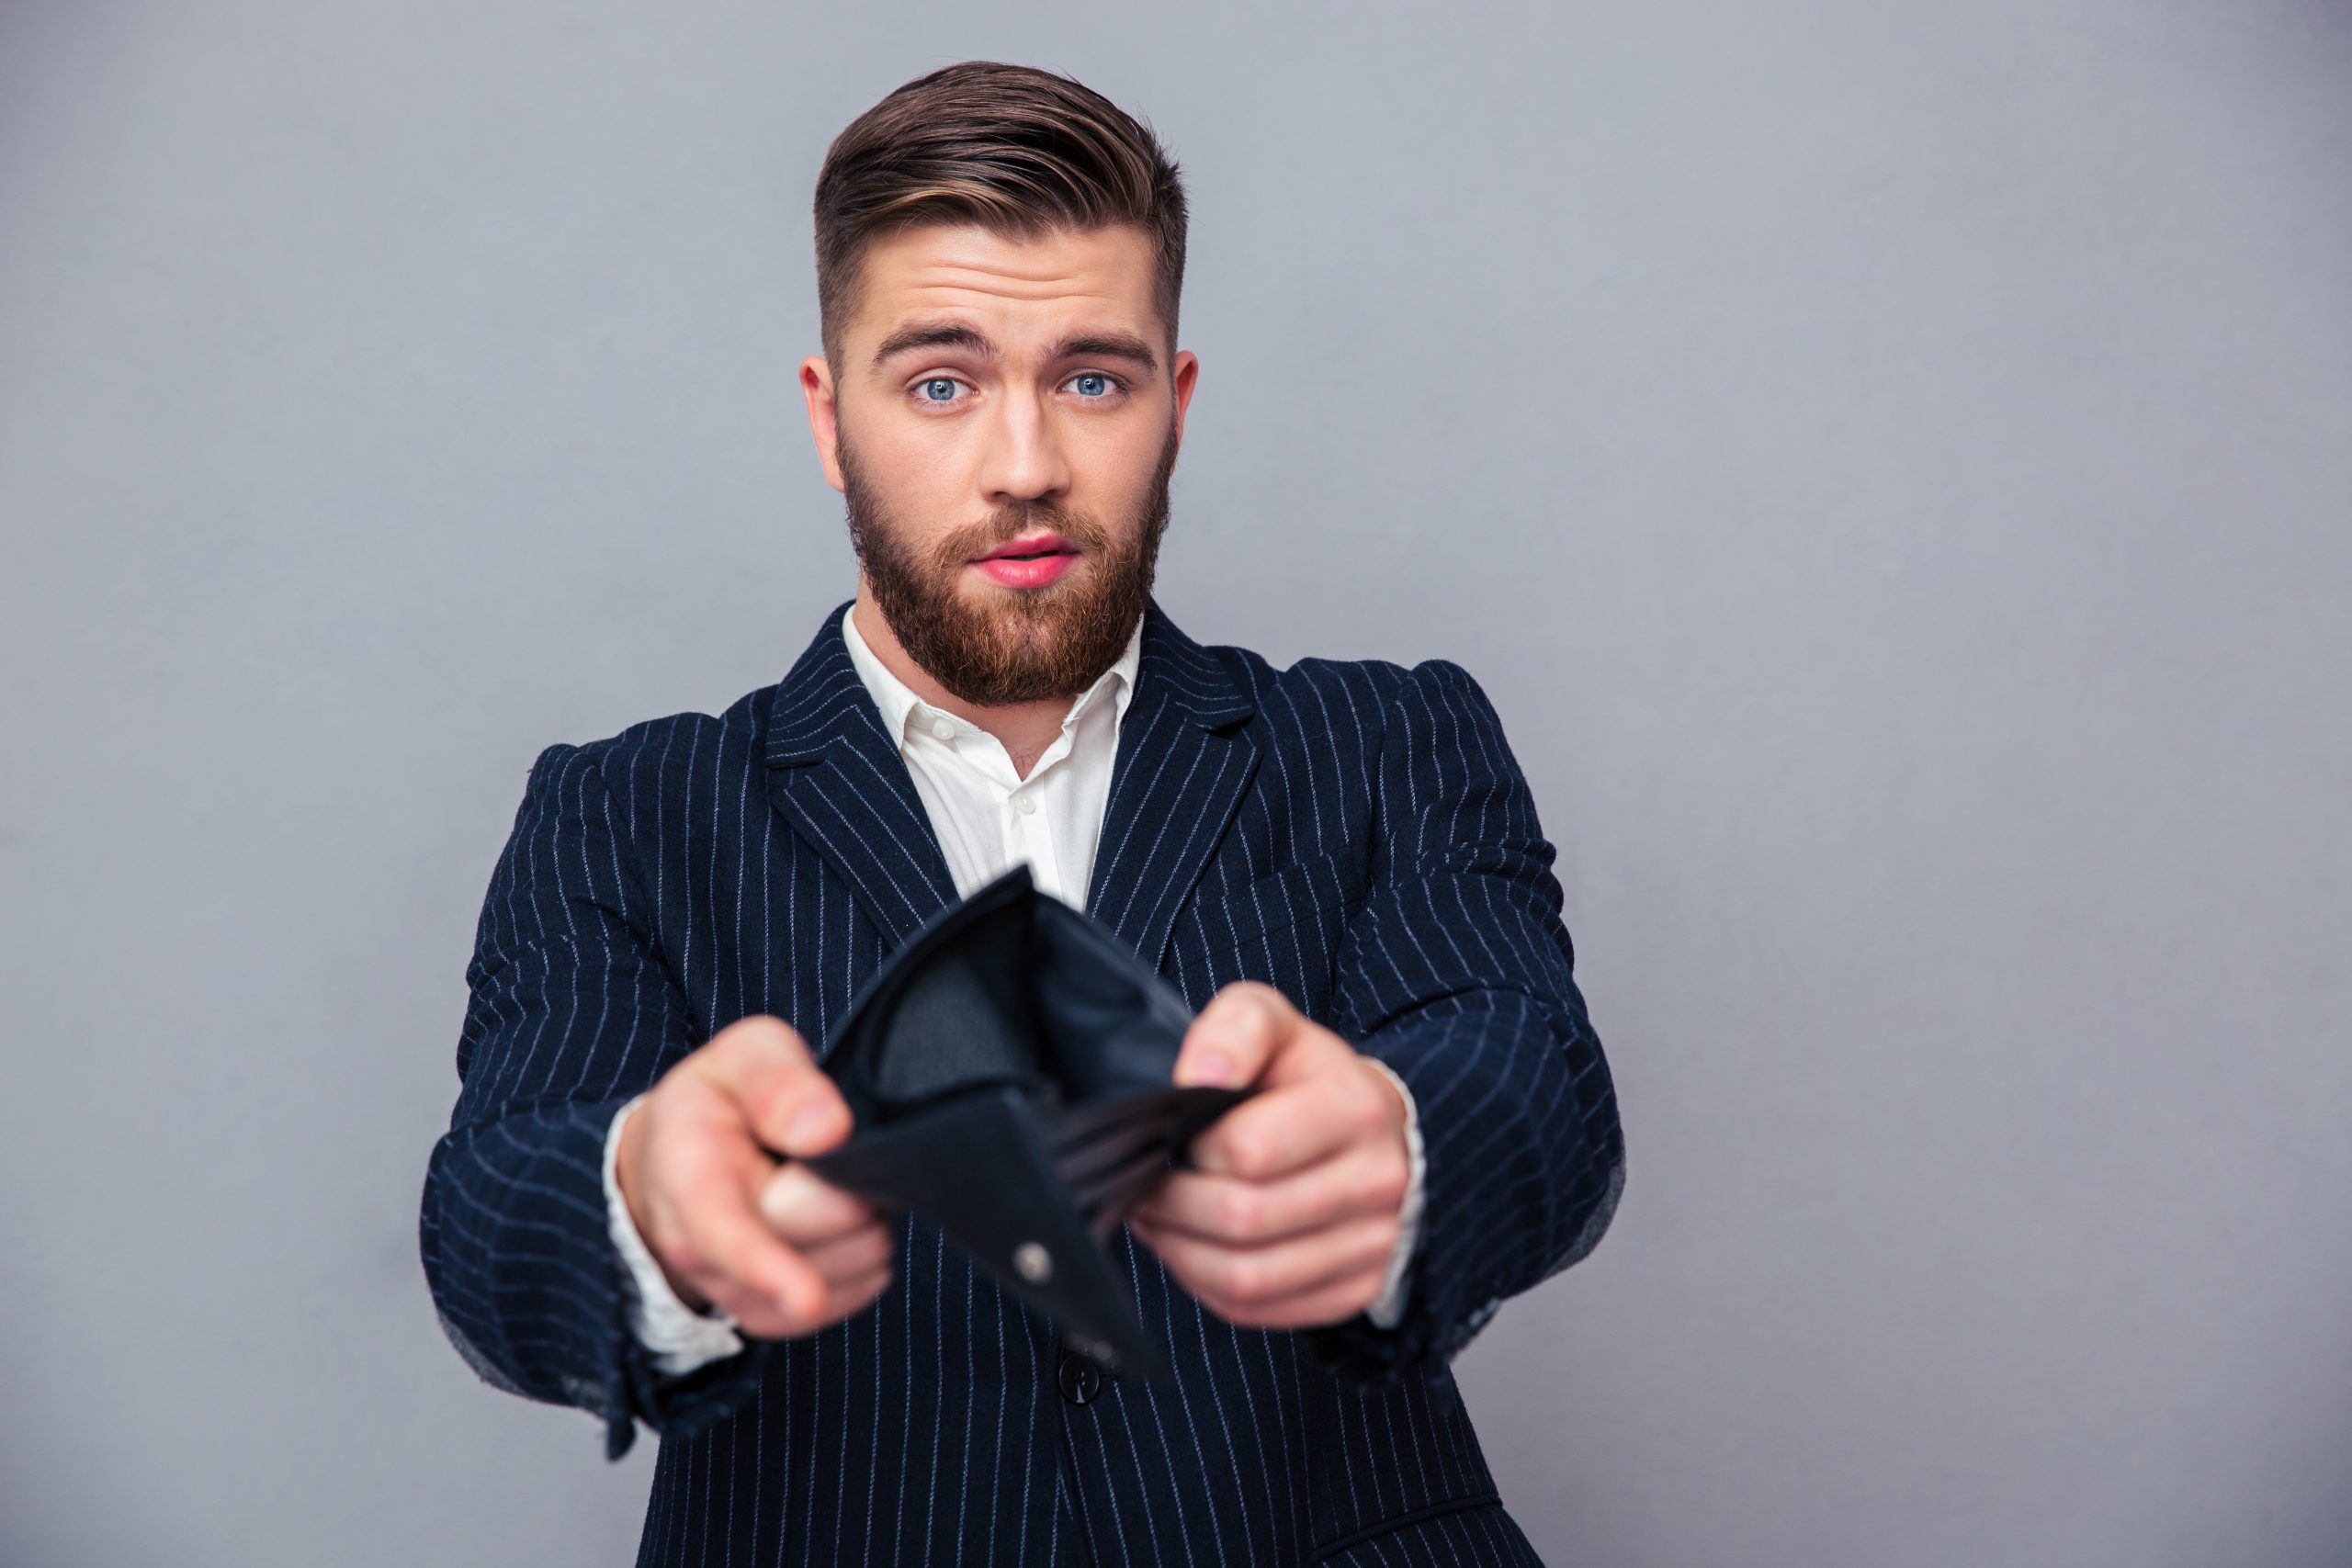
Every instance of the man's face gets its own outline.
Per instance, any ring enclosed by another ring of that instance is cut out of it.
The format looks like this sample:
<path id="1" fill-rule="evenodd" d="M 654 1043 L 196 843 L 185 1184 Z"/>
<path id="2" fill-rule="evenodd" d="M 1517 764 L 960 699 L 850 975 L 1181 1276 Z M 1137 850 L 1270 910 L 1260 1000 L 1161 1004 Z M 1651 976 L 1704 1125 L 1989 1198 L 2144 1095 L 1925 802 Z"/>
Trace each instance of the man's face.
<path id="1" fill-rule="evenodd" d="M 842 364 L 813 356 L 801 367 L 814 432 L 831 482 L 845 495 L 851 536 L 867 589 L 906 652 L 956 698 L 990 706 L 1069 696 L 1087 687 L 1119 657 L 1151 590 L 1172 472 L 1197 364 L 1191 353 L 1172 354 L 1152 304 L 1154 265 L 1148 236 L 1131 225 L 1017 243 L 974 227 L 933 225 L 876 240 L 863 257 L 863 297 L 842 333 Z M 1034 561 L 981 562 L 1006 545 L 1051 552 Z"/>

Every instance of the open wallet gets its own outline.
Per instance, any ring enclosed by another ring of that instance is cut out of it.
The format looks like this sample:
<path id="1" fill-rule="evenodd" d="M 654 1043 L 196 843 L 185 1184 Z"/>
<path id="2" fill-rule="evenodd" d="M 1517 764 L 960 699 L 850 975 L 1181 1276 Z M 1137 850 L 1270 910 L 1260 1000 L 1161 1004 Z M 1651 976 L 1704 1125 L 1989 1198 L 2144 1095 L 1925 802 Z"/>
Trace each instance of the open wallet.
<path id="1" fill-rule="evenodd" d="M 1159 1381 L 1170 1373 L 1160 1347 L 1147 1335 L 1106 1244 L 1130 1209 L 1183 1161 L 1192 1137 L 1255 1089 L 1174 1086 L 1170 1075 L 1193 1010 L 1106 926 L 1035 886 L 1026 863 L 1021 863 L 932 917 L 866 979 L 828 1040 L 823 1063 L 855 1118 L 853 1137 L 839 1148 L 801 1161 L 820 1177 L 876 1204 L 916 1213 L 1059 1330 L 1067 1342 L 1107 1367 Z"/>

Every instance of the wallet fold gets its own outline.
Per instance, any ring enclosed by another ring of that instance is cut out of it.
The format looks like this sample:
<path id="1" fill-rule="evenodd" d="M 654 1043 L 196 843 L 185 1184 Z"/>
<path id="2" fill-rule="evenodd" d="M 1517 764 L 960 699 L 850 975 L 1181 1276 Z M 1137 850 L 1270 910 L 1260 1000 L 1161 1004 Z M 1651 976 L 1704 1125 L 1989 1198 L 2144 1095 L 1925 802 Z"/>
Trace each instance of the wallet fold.
<path id="1" fill-rule="evenodd" d="M 1173 987 L 1100 921 L 1036 888 L 1027 864 L 1022 863 L 930 919 L 867 979 L 829 1037 L 820 1060 L 852 1110 L 855 1131 L 843 1146 L 801 1162 L 824 1179 L 881 1206 L 917 1213 L 1083 1352 L 1107 1367 L 1157 1380 L 1169 1375 L 1164 1351 L 1145 1331 L 1107 1244 L 1127 1213 L 1174 1168 L 1193 1137 L 1255 1089 L 1174 1086 L 1171 1070 L 1193 1012 Z"/>

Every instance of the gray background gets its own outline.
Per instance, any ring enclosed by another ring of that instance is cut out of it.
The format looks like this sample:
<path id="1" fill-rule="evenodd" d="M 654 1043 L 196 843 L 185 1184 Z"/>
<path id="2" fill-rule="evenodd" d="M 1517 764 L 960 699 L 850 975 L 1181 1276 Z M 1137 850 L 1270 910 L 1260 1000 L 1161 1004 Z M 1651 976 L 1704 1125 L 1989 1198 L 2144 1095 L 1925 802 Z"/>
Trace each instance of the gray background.
<path id="1" fill-rule="evenodd" d="M 2352 1559 L 2352 13 L 2335 4 L 1432 6 L 1417 14 L 1242 7 L 840 7 L 6 0 L 0 6 L 0 920 L 7 1079 L 0 1108 L 0 1556 L 12 1565 L 623 1562 L 632 1558 L 654 1445 L 606 1467 L 594 1421 L 481 1386 L 439 1336 L 414 1250 L 419 1183 L 449 1108 L 473 919 L 536 751 L 773 682 L 854 581 L 839 505 L 813 458 L 792 367 L 817 343 L 807 203 L 829 138 L 901 80 L 973 55 L 1064 68 L 1152 120 L 1184 164 L 1196 211 L 1182 338 L 1204 359 L 1159 593 L 1188 632 L 1268 653 L 1460 660 L 1495 697 L 1557 844 L 1584 984 L 1621 1086 L 1632 1175 L 1614 1228 L 1591 1259 L 1509 1306 L 1459 1368 L 1507 1501 L 1557 1564 L 2311 1564 Z"/>

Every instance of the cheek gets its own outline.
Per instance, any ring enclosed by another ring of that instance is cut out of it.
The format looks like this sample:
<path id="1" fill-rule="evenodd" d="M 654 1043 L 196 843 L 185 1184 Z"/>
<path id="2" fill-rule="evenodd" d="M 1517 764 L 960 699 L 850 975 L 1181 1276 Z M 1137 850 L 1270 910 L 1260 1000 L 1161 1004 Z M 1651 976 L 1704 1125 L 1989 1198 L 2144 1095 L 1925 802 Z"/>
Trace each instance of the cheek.
<path id="1" fill-rule="evenodd" d="M 1076 510 L 1123 528 L 1143 510 L 1152 494 L 1161 452 L 1160 441 L 1120 433 L 1090 433 L 1070 446 L 1072 486 L 1070 503 Z"/>
<path id="2" fill-rule="evenodd" d="M 932 443 L 904 439 L 893 441 L 871 434 L 863 435 L 854 447 L 854 479 L 859 495 L 903 550 L 922 560 L 935 560 L 956 533 L 970 530 L 985 514 L 986 508 L 976 504 L 965 478 L 967 466 Z"/>
<path id="3" fill-rule="evenodd" d="M 956 514 L 952 504 L 962 497 L 972 467 L 961 446 L 927 428 L 933 422 L 910 418 L 910 430 L 893 432 L 893 439 L 876 441 L 874 457 L 869 460 L 865 444 L 858 448 L 862 472 L 871 472 L 876 489 L 886 495 L 895 511 L 925 520 Z"/>

